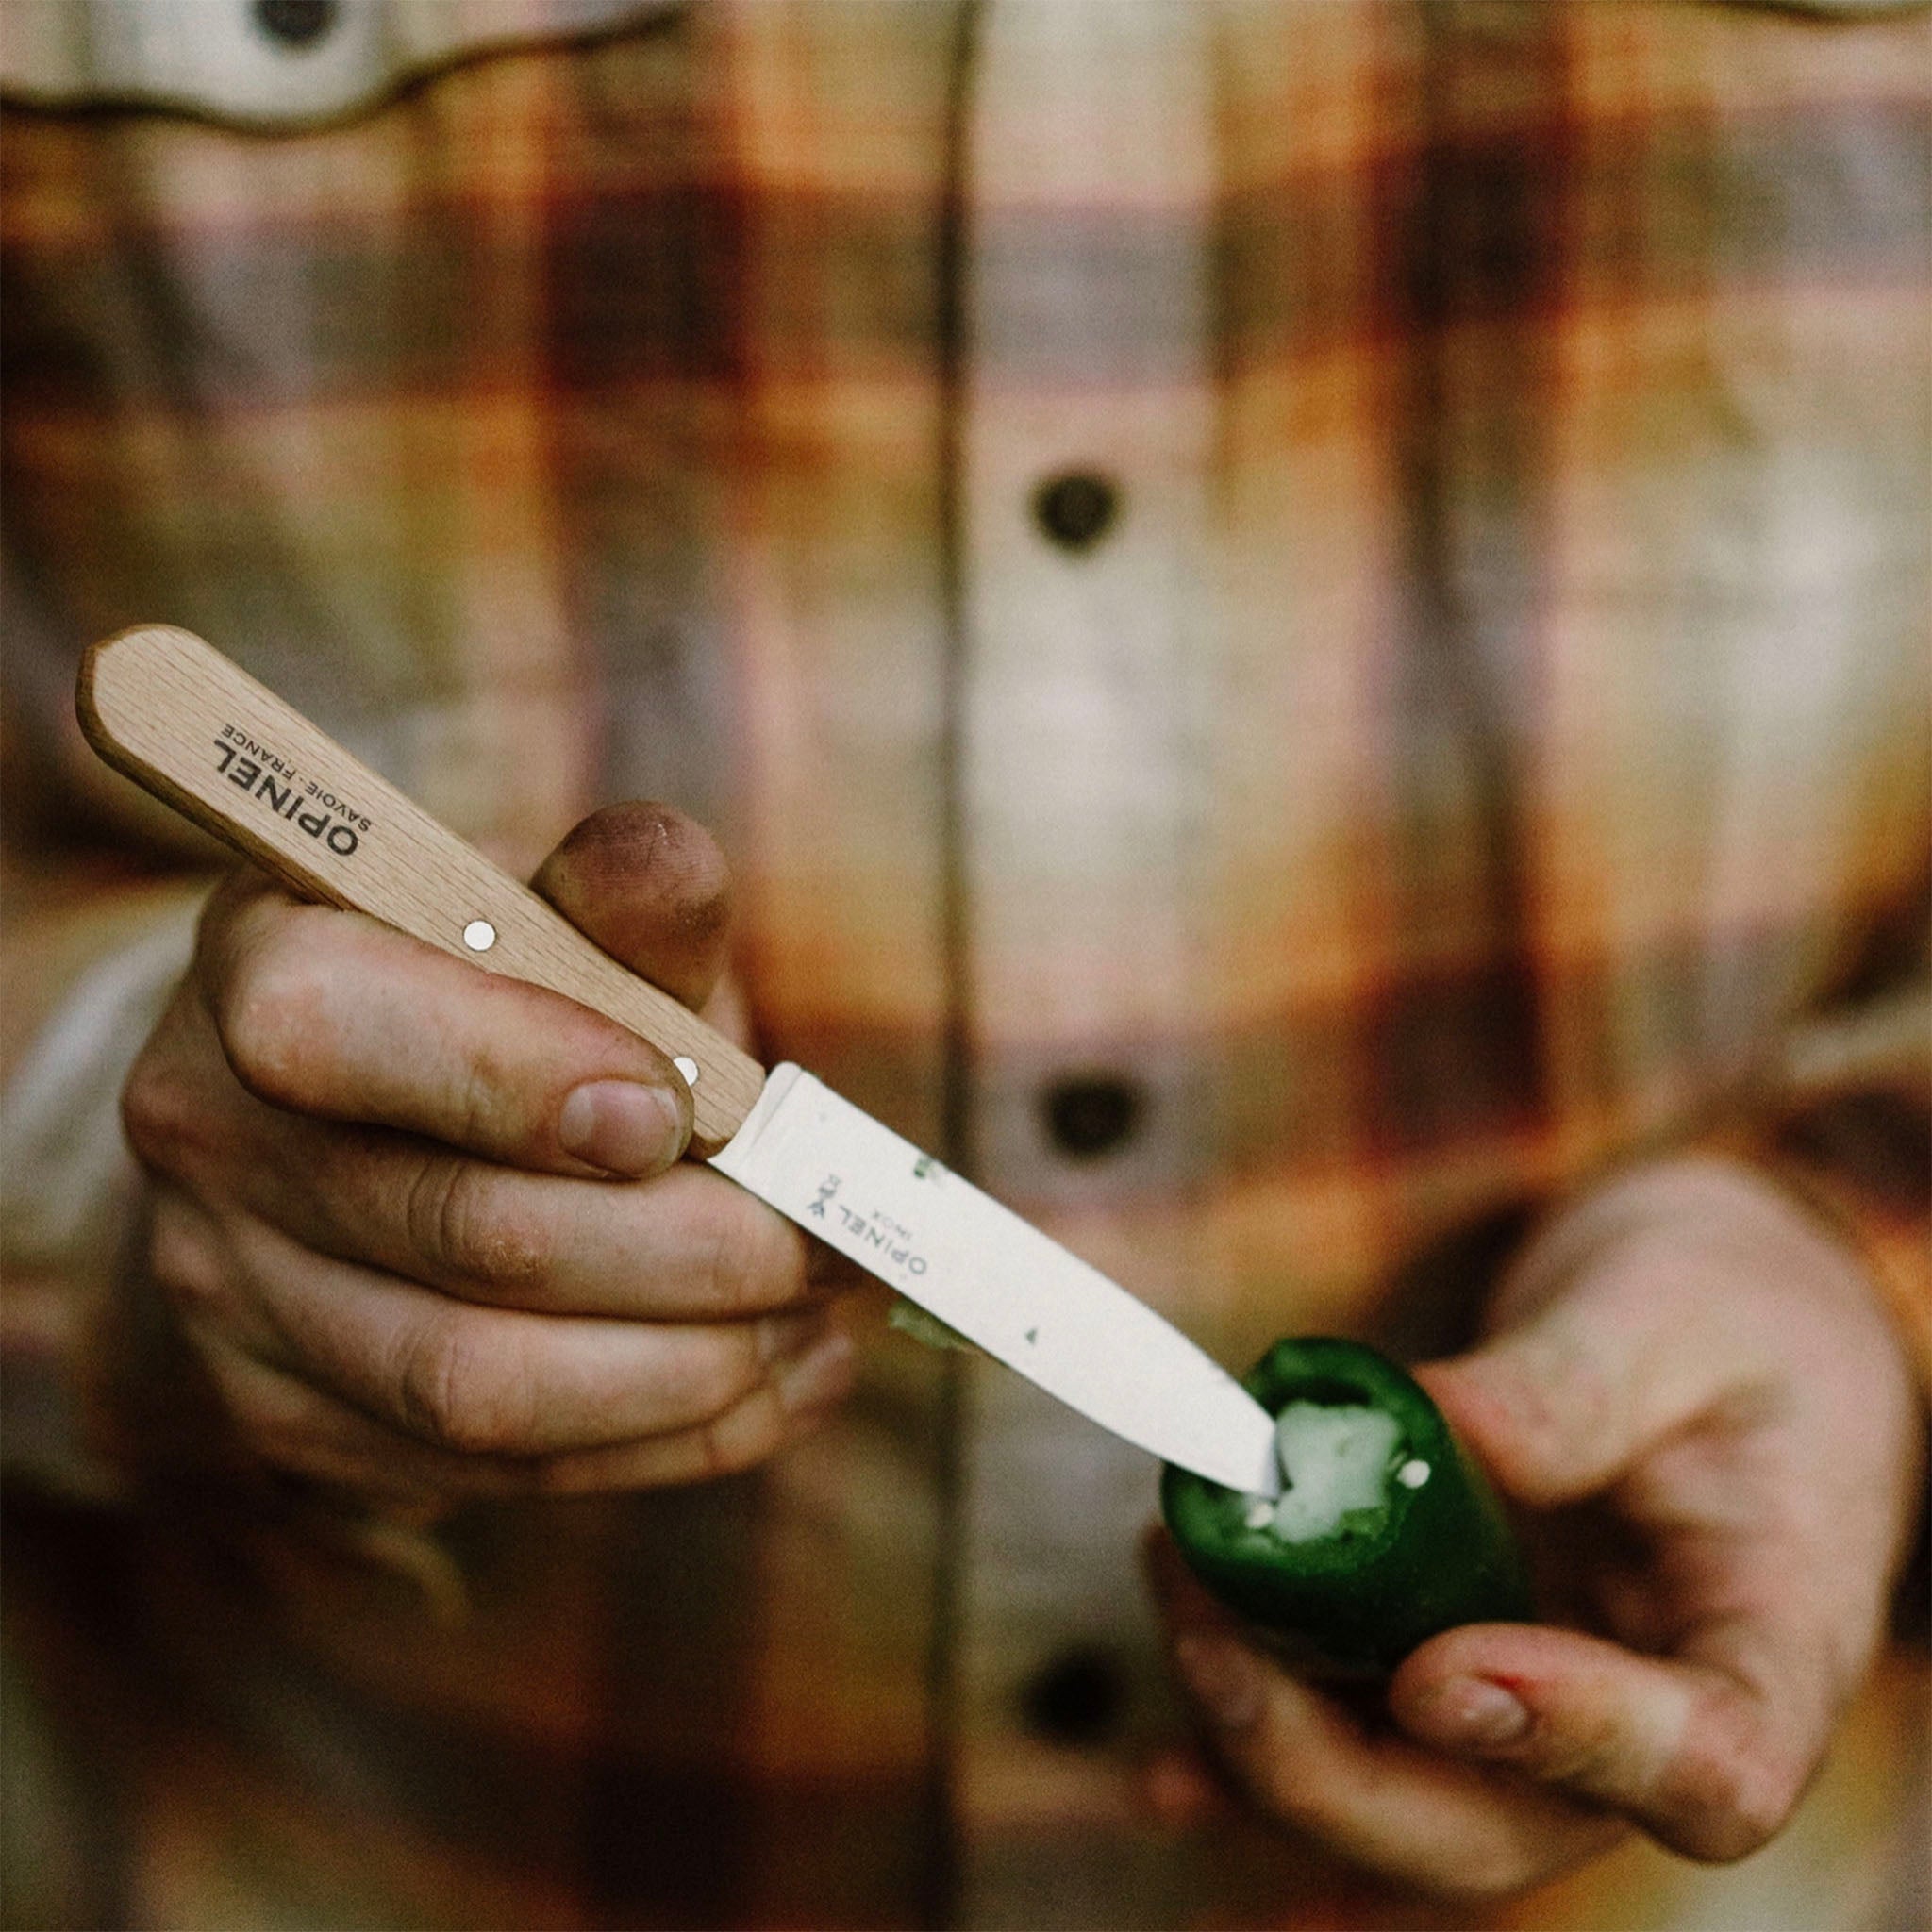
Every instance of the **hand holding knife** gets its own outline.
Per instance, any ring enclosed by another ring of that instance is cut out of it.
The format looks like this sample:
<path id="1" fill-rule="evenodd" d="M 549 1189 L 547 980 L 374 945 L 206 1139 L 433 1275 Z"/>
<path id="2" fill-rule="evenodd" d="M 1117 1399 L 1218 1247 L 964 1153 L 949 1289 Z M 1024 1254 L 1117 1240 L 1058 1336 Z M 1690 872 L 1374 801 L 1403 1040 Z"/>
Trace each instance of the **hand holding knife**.
<path id="1" fill-rule="evenodd" d="M 480 967 L 544 986 L 606 1014 L 672 1056 L 691 1085 L 695 1122 L 691 1151 L 1051 1393 L 1158 1457 L 1230 1488 L 1274 1495 L 1281 1488 L 1273 1418 L 1227 1374 L 1155 1311 L 793 1065 L 766 1071 L 680 1004 L 618 964 L 556 912 L 202 641 L 174 627 L 148 625 L 97 643 L 84 660 L 77 701 L 84 732 L 107 761 L 309 899 L 362 912 Z"/>

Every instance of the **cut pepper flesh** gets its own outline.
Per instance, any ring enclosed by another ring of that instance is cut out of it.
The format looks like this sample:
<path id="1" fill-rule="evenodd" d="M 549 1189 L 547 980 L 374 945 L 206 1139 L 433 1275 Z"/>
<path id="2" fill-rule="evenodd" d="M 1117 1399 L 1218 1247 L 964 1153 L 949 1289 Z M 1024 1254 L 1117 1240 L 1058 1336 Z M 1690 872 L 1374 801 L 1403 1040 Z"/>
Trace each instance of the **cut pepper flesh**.
<path id="1" fill-rule="evenodd" d="M 1394 1455 L 1401 1439 L 1400 1425 L 1386 1410 L 1359 1405 L 1325 1405 L 1297 1400 L 1286 1406 L 1276 1423 L 1276 1450 L 1286 1484 L 1269 1520 L 1274 1533 L 1287 1542 L 1301 1543 L 1333 1533 L 1348 1514 L 1387 1508 L 1389 1484 L 1401 1458 Z"/>

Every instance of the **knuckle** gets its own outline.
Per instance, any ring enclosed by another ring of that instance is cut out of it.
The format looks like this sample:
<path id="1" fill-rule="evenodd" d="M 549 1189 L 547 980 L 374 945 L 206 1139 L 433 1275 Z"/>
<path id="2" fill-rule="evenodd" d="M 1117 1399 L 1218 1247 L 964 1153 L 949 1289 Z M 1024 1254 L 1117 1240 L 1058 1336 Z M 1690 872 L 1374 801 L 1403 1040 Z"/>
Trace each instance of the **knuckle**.
<path id="1" fill-rule="evenodd" d="M 765 1377 L 765 1366 L 760 1357 L 757 1337 L 751 1331 L 743 1330 L 719 1335 L 716 1345 L 705 1348 L 684 1376 L 684 1393 L 692 1412 L 720 1420 L 759 1388 Z"/>
<path id="2" fill-rule="evenodd" d="M 310 1407 L 301 1400 L 298 1386 L 280 1377 L 241 1371 L 235 1364 L 218 1359 L 212 1366 L 227 1415 L 256 1453 L 277 1467 L 292 1469 L 312 1468 L 328 1445 Z"/>
<path id="3" fill-rule="evenodd" d="M 701 1426 L 697 1433 L 698 1455 L 705 1478 L 715 1478 L 741 1473 L 768 1458 L 782 1444 L 785 1422 L 776 1402 L 744 1401 Z"/>
<path id="4" fill-rule="evenodd" d="M 267 883 L 263 874 L 249 864 L 240 864 L 224 873 L 202 905 L 195 927 L 192 973 L 206 983 L 219 977 L 223 965 L 250 923 L 251 909 L 262 894 Z"/>
<path id="5" fill-rule="evenodd" d="M 520 1211 L 508 1200 L 501 1175 L 486 1166 L 458 1158 L 430 1157 L 413 1173 L 404 1203 L 403 1217 L 409 1246 L 435 1273 L 513 1291 L 541 1285 L 554 1264 L 545 1231 L 531 1213 Z"/>
<path id="6" fill-rule="evenodd" d="M 176 1180 L 220 1158 L 231 1136 L 238 1094 L 196 988 L 184 980 L 143 1043 L 124 1082 L 118 1101 L 124 1138 L 137 1159 L 153 1173 Z"/>
<path id="7" fill-rule="evenodd" d="M 504 1110 L 501 1095 L 504 1082 L 502 1074 L 486 1054 L 461 1059 L 452 1071 L 449 1108 L 458 1142 L 468 1147 L 481 1145 L 501 1138 L 500 1124 Z"/>
<path id="8" fill-rule="evenodd" d="M 221 978 L 210 1003 L 223 1049 L 237 1078 L 250 1092 L 272 1106 L 299 1109 L 315 1094 L 314 1063 L 326 1038 L 329 991 L 326 980 L 300 953 L 258 943 L 247 949 L 231 972 Z"/>
<path id="9" fill-rule="evenodd" d="M 507 1346 L 460 1310 L 432 1316 L 418 1324 L 400 1350 L 396 1374 L 396 1410 L 409 1431 L 439 1447 L 465 1456 L 515 1455 L 531 1440 L 537 1407 L 532 1378 L 521 1352 Z"/>
<path id="10" fill-rule="evenodd" d="M 149 1238 L 149 1268 L 154 1280 L 175 1308 L 184 1313 L 212 1309 L 223 1302 L 225 1274 L 216 1241 L 200 1217 L 163 1200 L 156 1209 Z"/>
<path id="11" fill-rule="evenodd" d="M 1748 1856 L 1774 1839 L 1789 1819 L 1801 1795 L 1805 1779 L 1801 1766 L 1767 1744 L 1759 1723 L 1733 1693 L 1707 1700 L 1694 1713 L 1686 1729 L 1686 1748 L 1677 1767 L 1672 1809 L 1678 1822 L 1672 1840 L 1679 1851 L 1705 1862 L 1730 1863 Z"/>
<path id="12" fill-rule="evenodd" d="M 119 1102 L 124 1137 L 140 1163 L 153 1170 L 165 1173 L 175 1171 L 196 1130 L 201 1109 L 192 1104 L 191 1094 L 152 1043 L 140 1054 L 125 1083 Z"/>

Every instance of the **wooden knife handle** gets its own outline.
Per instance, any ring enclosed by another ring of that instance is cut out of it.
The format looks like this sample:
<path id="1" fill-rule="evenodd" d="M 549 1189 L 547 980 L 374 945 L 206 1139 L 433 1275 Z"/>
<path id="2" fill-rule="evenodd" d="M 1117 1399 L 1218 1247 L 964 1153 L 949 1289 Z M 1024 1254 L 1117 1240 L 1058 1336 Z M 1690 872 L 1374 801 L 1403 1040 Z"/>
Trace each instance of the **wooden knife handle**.
<path id="1" fill-rule="evenodd" d="M 299 896 L 368 914 L 481 968 L 545 987 L 612 1018 L 680 1062 L 692 1087 L 695 1123 L 690 1152 L 706 1158 L 727 1141 L 754 1105 L 765 1078 L 759 1065 L 672 997 L 623 967 L 523 884 L 512 878 L 202 640 L 175 626 L 142 626 L 93 644 L 81 664 L 75 702 L 82 731 L 104 760 L 268 871 Z"/>

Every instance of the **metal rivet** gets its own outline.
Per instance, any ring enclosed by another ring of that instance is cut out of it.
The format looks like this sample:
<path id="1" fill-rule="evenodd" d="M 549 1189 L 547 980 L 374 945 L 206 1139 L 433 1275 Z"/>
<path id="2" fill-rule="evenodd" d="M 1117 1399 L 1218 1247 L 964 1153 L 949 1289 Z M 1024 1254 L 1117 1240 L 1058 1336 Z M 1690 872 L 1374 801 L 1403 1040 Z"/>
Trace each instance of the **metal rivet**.
<path id="1" fill-rule="evenodd" d="M 475 952 L 488 951 L 496 941 L 497 934 L 492 924 L 486 920 L 476 919 L 469 923 L 463 929 L 462 938 L 467 947 Z"/>
<path id="2" fill-rule="evenodd" d="M 700 1070 L 696 1061 L 689 1057 L 679 1056 L 675 1058 L 674 1064 L 689 1085 L 693 1087 L 697 1084 Z"/>
<path id="3" fill-rule="evenodd" d="M 1421 1488 L 1428 1482 L 1432 1472 L 1429 1464 L 1420 1459 L 1412 1459 L 1404 1463 L 1396 1472 L 1396 1480 L 1405 1487 L 1413 1490 Z"/>

